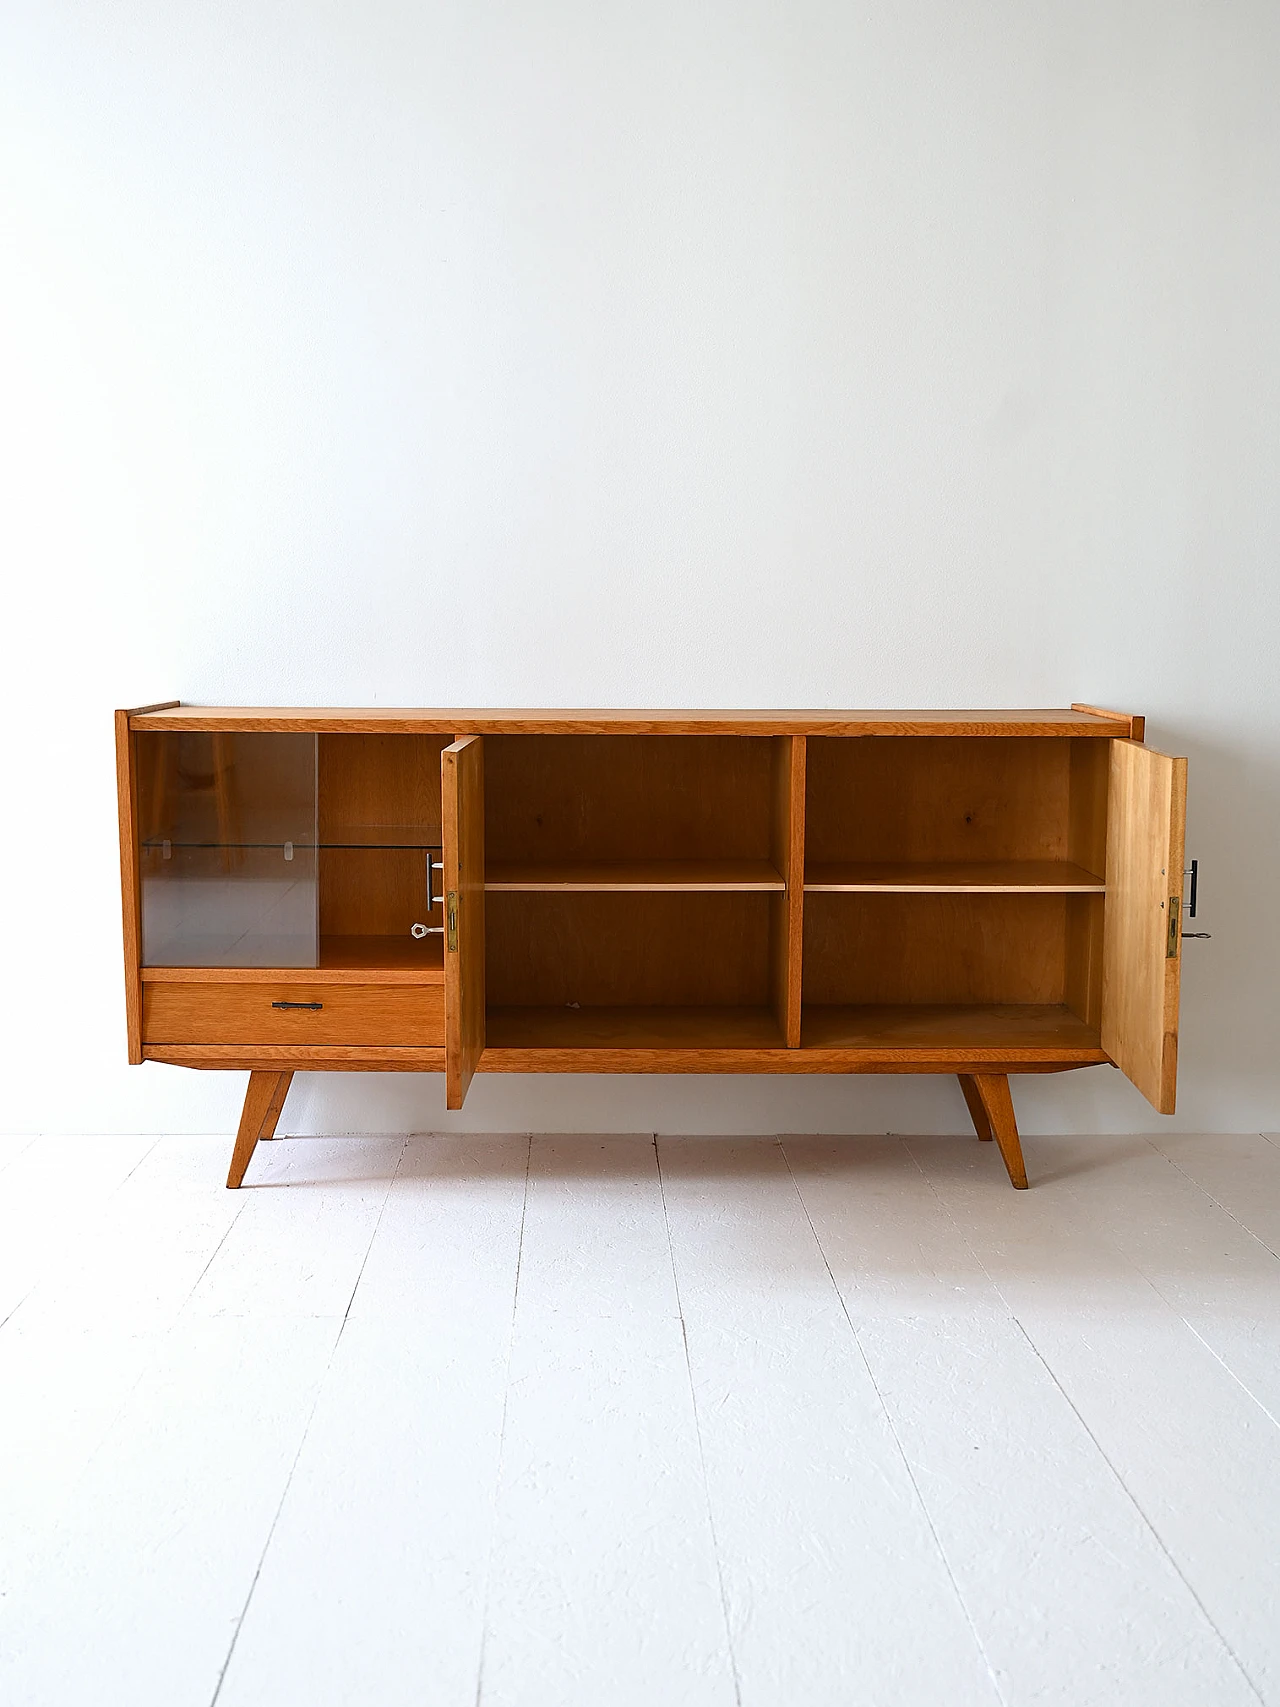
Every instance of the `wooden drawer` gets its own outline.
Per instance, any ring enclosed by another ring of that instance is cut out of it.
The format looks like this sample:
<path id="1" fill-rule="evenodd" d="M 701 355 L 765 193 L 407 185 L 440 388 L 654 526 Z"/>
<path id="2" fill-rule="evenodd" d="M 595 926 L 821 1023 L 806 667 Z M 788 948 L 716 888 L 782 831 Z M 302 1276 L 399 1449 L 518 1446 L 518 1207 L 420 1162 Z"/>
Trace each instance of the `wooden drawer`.
<path id="1" fill-rule="evenodd" d="M 328 1044 L 436 1047 L 445 1045 L 443 986 L 365 985 L 289 982 L 146 983 L 143 998 L 143 1039 L 146 1044 L 218 1044 L 289 1045 Z M 320 1005 L 281 1008 L 280 1003 Z"/>

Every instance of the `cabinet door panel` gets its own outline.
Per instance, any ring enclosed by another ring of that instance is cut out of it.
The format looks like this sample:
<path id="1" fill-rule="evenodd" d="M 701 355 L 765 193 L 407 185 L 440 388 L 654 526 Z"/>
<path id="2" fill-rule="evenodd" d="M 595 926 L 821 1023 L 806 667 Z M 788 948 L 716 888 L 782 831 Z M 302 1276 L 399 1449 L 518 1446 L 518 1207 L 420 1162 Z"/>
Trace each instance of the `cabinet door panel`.
<path id="1" fill-rule="evenodd" d="M 1181 907 L 1187 760 L 1158 753 L 1132 740 L 1112 741 L 1109 787 L 1101 1029 L 1102 1048 L 1160 1113 L 1173 1113 L 1175 1102 L 1181 949 Z"/>
<path id="2" fill-rule="evenodd" d="M 442 751 L 442 835 L 446 899 L 445 906 L 446 1104 L 449 1109 L 460 1109 L 485 1045 L 484 783 L 482 738 L 468 735 Z"/>

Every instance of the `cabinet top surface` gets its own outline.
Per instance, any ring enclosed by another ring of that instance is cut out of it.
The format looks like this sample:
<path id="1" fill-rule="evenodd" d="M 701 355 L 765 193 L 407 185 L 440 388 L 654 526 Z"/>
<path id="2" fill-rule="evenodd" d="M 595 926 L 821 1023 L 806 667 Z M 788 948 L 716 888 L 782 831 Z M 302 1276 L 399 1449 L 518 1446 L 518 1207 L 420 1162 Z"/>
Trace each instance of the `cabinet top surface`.
<path id="1" fill-rule="evenodd" d="M 530 709 L 302 708 L 214 707 L 181 704 L 129 713 L 130 728 L 141 731 L 282 731 L 332 733 L 433 733 L 453 735 L 547 734 L 901 735 L 994 736 L 1130 736 L 1134 720 L 1128 713 L 1100 713 L 1082 708 L 974 710 L 855 710 Z"/>

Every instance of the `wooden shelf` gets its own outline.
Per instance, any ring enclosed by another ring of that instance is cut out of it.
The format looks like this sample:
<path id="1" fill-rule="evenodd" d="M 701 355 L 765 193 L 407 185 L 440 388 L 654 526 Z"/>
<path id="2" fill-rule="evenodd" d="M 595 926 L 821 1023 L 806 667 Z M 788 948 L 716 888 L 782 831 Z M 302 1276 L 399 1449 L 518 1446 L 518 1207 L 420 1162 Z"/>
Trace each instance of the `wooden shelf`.
<path id="1" fill-rule="evenodd" d="M 1104 879 L 1069 861 L 1017 861 L 949 862 L 818 862 L 806 867 L 805 891 L 821 893 L 996 893 L 1023 894 L 1048 893 L 1104 893 Z"/>
<path id="2" fill-rule="evenodd" d="M 408 937 L 390 936 L 325 935 L 321 937 L 319 965 L 312 967 L 247 967 L 239 966 L 183 967 L 151 966 L 140 969 L 143 983 L 296 983 L 440 985 L 444 980 L 442 938 L 432 937 L 419 941 Z"/>
<path id="3" fill-rule="evenodd" d="M 625 1072 L 804 1073 L 948 1071 L 1046 1071 L 1106 1062 L 1097 1033 L 1062 1005 L 917 1005 L 805 1008 L 802 1047 L 787 1049 L 772 1011 L 756 1007 L 492 1007 L 487 1010 L 483 1069 L 502 1072 Z"/>
<path id="4" fill-rule="evenodd" d="M 486 891 L 567 893 L 572 892 L 785 892 L 785 880 L 768 860 L 660 860 L 592 862 L 568 861 L 535 863 L 515 862 L 492 862 L 486 867 L 485 884 Z"/>
<path id="5" fill-rule="evenodd" d="M 322 832 L 317 844 L 320 849 L 356 851 L 401 851 L 408 850 L 439 853 L 441 849 L 441 832 L 439 828 L 414 825 L 357 825 L 330 826 Z"/>
<path id="6" fill-rule="evenodd" d="M 486 1017 L 486 1049 L 639 1051 L 692 1049 L 731 1050 L 783 1049 L 783 1039 L 772 1011 L 763 1007 L 600 1007 L 490 1007 Z"/>
<path id="7" fill-rule="evenodd" d="M 988 1054 L 1011 1060 L 1023 1054 L 1040 1061 L 1105 1062 L 1097 1031 L 1063 1005 L 921 1005 L 887 1006 L 806 1006 L 803 1013 L 802 1052 L 864 1052 L 880 1056 L 891 1051 L 913 1061 L 936 1055 L 950 1059 L 971 1055 L 976 1059 Z"/>
<path id="8" fill-rule="evenodd" d="M 320 968 L 321 972 L 352 971 L 368 975 L 371 981 L 443 983 L 443 937 L 433 936 L 419 940 L 406 936 L 372 935 L 325 935 L 320 938 Z M 434 918 L 442 917 L 438 909 Z"/>

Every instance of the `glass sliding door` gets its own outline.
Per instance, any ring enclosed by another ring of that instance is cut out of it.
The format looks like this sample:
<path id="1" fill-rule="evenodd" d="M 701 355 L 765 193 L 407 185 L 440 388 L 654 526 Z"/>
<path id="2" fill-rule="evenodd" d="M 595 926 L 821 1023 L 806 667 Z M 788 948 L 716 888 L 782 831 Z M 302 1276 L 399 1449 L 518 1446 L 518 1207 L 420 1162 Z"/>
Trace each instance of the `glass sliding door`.
<path id="1" fill-rule="evenodd" d="M 159 732 L 136 735 L 143 966 L 240 967 L 312 967 L 319 961 L 317 855 L 317 739 L 314 734 L 262 733 Z"/>

